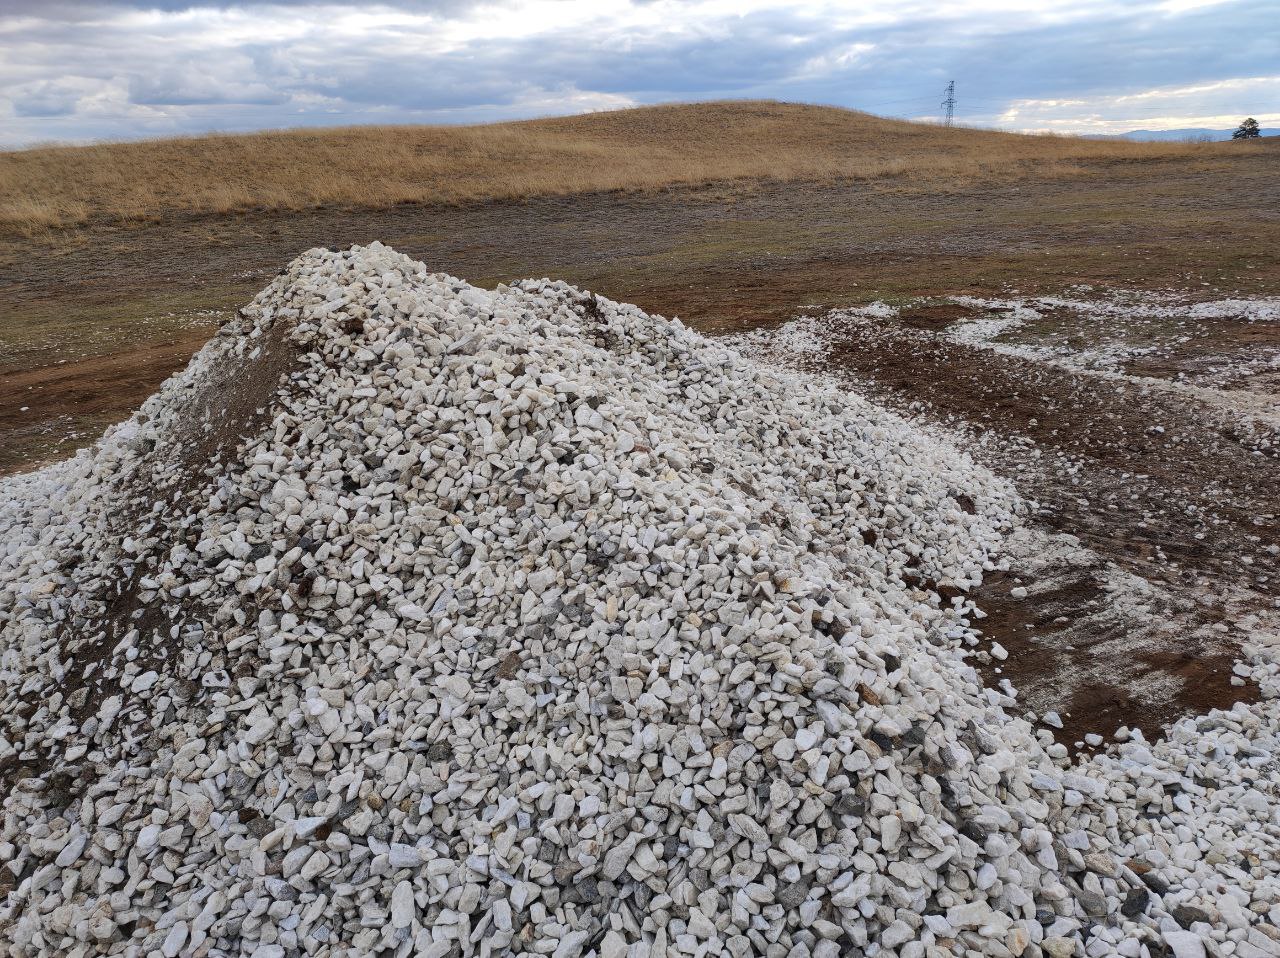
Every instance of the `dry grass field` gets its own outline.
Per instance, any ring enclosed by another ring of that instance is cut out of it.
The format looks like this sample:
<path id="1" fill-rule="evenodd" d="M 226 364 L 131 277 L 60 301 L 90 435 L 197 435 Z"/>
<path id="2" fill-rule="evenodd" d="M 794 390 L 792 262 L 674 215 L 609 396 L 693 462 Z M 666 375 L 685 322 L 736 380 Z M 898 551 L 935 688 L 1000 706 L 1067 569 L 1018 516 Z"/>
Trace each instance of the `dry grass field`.
<path id="1" fill-rule="evenodd" d="M 0 153 L 0 235 L 33 236 L 97 221 L 147 222 L 175 214 L 222 214 L 249 211 L 294 211 L 315 208 L 378 209 L 403 204 L 455 203 L 754 181 L 854 182 L 913 192 L 949 191 L 1031 175 L 1038 178 L 1145 177 L 1153 164 L 1173 164 L 1181 171 L 1228 173 L 1258 148 L 1229 144 L 1136 143 L 948 128 L 891 120 L 842 109 L 771 102 L 736 102 L 667 106 L 471 127 L 363 127 L 221 135 L 75 147 L 52 147 Z"/>

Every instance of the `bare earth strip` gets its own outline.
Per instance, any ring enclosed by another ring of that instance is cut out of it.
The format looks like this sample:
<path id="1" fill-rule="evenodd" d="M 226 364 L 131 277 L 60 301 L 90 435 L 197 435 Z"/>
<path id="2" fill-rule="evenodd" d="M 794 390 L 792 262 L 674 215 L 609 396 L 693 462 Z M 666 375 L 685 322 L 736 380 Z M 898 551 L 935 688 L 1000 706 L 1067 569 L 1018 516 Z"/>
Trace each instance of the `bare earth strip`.
<path id="1" fill-rule="evenodd" d="M 224 217 L 177 217 L 155 225 L 92 227 L 54 245 L 25 241 L 0 242 L 0 373 L 47 368 L 49 383 L 0 381 L 0 432 L 7 437 L 0 472 L 23 467 L 73 448 L 107 419 L 120 420 L 191 352 L 193 345 L 302 249 L 383 240 L 440 269 L 485 285 L 530 276 L 556 276 L 716 333 L 781 323 L 810 305 L 836 306 L 929 295 L 1054 291 L 1078 283 L 1151 289 L 1182 289 L 1209 296 L 1280 291 L 1280 149 L 1270 149 L 1245 173 L 1229 180 L 1154 167 L 1147 178 L 1093 178 L 1086 189 L 1065 181 L 1025 179 L 1017 185 L 942 194 L 900 194 L 847 185 L 794 184 L 669 191 L 657 194 L 608 193 L 456 207 L 403 206 L 381 211 L 322 210 Z M 134 381 L 101 381 L 89 406 L 57 387 L 58 364 L 111 354 L 138 369 Z M 154 365 L 154 346 L 175 350 L 169 369 Z"/>

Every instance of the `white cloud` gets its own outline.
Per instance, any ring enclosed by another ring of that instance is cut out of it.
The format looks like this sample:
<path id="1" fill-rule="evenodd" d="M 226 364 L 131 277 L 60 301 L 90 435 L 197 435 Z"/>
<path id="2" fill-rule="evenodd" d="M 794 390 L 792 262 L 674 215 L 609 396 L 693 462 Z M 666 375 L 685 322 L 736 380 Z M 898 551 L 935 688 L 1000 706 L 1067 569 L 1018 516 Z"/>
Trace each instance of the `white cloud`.
<path id="1" fill-rule="evenodd" d="M 870 43 L 851 43 L 811 58 L 803 63 L 792 79 L 803 79 L 846 71 L 865 59 L 866 55 L 875 49 L 875 45 Z"/>
<path id="2" fill-rule="evenodd" d="M 1280 124 L 1280 112 L 1265 108 L 1280 102 L 1280 75 L 1240 78 L 1183 86 L 1161 87 L 1121 94 L 1078 99 L 1032 99 L 1016 101 L 994 116 L 998 125 L 1014 129 L 1076 133 L 1115 134 L 1137 129 L 1172 129 L 1189 128 L 1228 129 L 1235 126 L 1246 115 L 1252 115 L 1264 126 Z"/>

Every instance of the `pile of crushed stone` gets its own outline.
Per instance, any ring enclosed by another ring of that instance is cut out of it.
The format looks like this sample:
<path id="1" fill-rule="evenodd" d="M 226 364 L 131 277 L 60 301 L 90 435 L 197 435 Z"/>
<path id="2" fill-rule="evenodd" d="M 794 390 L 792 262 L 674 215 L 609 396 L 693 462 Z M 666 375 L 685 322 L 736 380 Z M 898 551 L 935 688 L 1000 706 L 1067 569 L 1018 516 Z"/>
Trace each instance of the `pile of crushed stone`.
<path id="1" fill-rule="evenodd" d="M 967 599 L 1022 512 L 1013 490 L 944 442 L 822 380 L 765 367 L 672 322 L 545 280 L 479 290 L 379 246 L 302 255 L 130 420 L 76 459 L 0 486 L 0 782 L 0 937 L 11 954 L 309 955 L 792 956 L 1274 955 L 1280 952 L 1280 827 L 1275 699 L 1178 725 L 1164 743 L 1131 740 L 1077 765 L 1049 735 L 1016 717 L 1014 689 L 985 689 L 964 656 L 979 641 Z"/>

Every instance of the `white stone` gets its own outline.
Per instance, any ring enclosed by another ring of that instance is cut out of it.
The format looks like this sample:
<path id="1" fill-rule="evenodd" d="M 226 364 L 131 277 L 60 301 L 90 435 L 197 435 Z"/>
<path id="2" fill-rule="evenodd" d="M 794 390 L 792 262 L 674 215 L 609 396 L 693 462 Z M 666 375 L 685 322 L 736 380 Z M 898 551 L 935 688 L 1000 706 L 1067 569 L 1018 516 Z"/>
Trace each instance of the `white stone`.
<path id="1" fill-rule="evenodd" d="M 1039 584 L 1037 548 L 1102 568 L 1082 544 L 1040 532 L 1014 488 L 963 454 L 961 434 L 921 428 L 839 384 L 789 367 L 823 361 L 823 322 L 855 338 L 895 315 L 891 307 L 854 308 L 800 327 L 720 341 L 548 280 L 478 291 L 377 245 L 338 253 L 315 250 L 298 259 L 130 420 L 76 459 L 0 484 L 0 704 L 7 715 L 0 764 L 40 762 L 76 774 L 15 780 L 0 811 L 0 858 L 20 880 L 0 908 L 0 950 L 251 954 L 530 954 L 562 958 L 772 953 L 832 958 L 849 949 L 924 958 L 929 948 L 1070 956 L 1118 952 L 1168 917 L 1125 919 L 1119 908 L 1144 861 L 1180 901 L 1210 909 L 1216 950 L 1249 958 L 1274 944 L 1263 930 L 1280 919 L 1280 867 L 1264 828 L 1276 815 L 1276 697 L 1176 723 L 1158 743 L 1132 731 L 1095 756 L 1070 757 L 1008 686 L 982 689 L 969 650 L 982 660 L 981 611 L 962 598 L 943 610 L 917 586 L 922 577 L 971 591 L 993 569 Z M 1229 627 L 1249 640 L 1233 675 L 1274 692 L 1280 676 L 1261 615 Z M 137 626 L 101 620 L 100 597 L 137 568 Z M 64 638 L 65 624 L 113 640 L 100 662 Z M 241 438 L 219 433 L 236 404 L 260 408 Z M 1132 599 L 1124 580 L 1105 602 Z M 192 462 L 214 444 L 217 463 Z"/>
<path id="2" fill-rule="evenodd" d="M 1165 932 L 1164 937 L 1165 944 L 1172 950 L 1174 958 L 1204 958 L 1206 953 L 1203 941 L 1198 934 L 1188 931 L 1178 931 L 1176 932 Z"/>
<path id="3" fill-rule="evenodd" d="M 407 881 L 400 881 L 395 887 L 391 897 L 391 925 L 396 928 L 404 928 L 412 924 L 416 915 L 416 907 L 414 897 L 413 886 Z"/>

